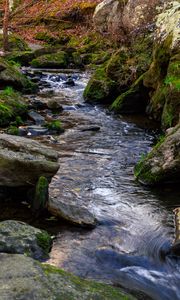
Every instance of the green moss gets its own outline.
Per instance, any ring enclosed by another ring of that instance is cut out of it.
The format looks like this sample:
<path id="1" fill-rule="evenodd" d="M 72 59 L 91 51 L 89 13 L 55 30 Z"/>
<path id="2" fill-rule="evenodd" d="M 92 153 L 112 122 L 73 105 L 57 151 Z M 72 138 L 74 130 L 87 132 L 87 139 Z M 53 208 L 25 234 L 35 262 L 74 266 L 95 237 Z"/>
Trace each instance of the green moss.
<path id="1" fill-rule="evenodd" d="M 18 128 L 15 126 L 11 125 L 7 130 L 7 133 L 11 135 L 19 135 L 19 128 Z"/>
<path id="2" fill-rule="evenodd" d="M 9 62 L 2 58 L 0 58 L 0 66 L 4 68 L 3 71 L 0 72 L 0 87 L 3 88 L 9 86 L 11 86 L 24 92 L 32 92 L 37 90 L 37 85 L 33 83 L 25 76 L 20 72 L 19 68 L 15 66 L 10 64 Z"/>
<path id="3" fill-rule="evenodd" d="M 42 68 L 54 68 L 52 67 L 59 68 L 64 68 L 68 67 L 68 58 L 66 53 L 67 52 L 61 51 L 57 53 L 43 55 L 37 58 L 32 60 L 31 64 L 33 67 Z"/>
<path id="4" fill-rule="evenodd" d="M 0 126 L 3 126 L 8 124 L 12 118 L 13 114 L 13 112 L 12 108 L 11 108 L 3 103 L 0 103 Z"/>
<path id="5" fill-rule="evenodd" d="M 10 34 L 9 37 L 9 50 L 12 51 L 28 51 L 30 50 L 26 42 L 17 35 L 15 34 Z M 4 35 L 0 34 L 0 48 L 2 48 L 3 44 L 3 36 Z"/>
<path id="6" fill-rule="evenodd" d="M 16 91 L 14 91 L 11 87 L 7 87 L 6 89 L 0 92 L 0 126 L 4 126 L 9 124 L 12 121 L 16 121 L 16 118 L 21 116 L 19 115 L 25 115 L 27 111 L 27 107 L 23 99 L 20 94 Z"/>
<path id="7" fill-rule="evenodd" d="M 172 86 L 174 86 L 179 92 L 180 90 L 180 78 L 175 76 L 167 76 L 165 79 L 164 83 L 167 85 Z"/>
<path id="8" fill-rule="evenodd" d="M 41 176 L 38 181 L 36 186 L 35 195 L 34 199 L 33 200 L 32 206 L 33 210 L 38 211 L 45 208 L 48 200 L 48 179 L 43 176 Z"/>
<path id="9" fill-rule="evenodd" d="M 145 111 L 149 98 L 147 90 L 143 85 L 143 75 L 141 75 L 130 88 L 129 90 L 121 94 L 116 99 L 112 104 L 110 108 L 116 112 L 119 113 L 123 113 L 128 114 L 145 112 Z"/>
<path id="10" fill-rule="evenodd" d="M 37 243 L 39 247 L 41 247 L 46 255 L 48 254 L 51 248 L 52 244 L 52 240 L 50 236 L 46 231 L 42 231 L 41 233 L 36 234 Z"/>
<path id="11" fill-rule="evenodd" d="M 77 299 L 78 297 L 78 292 L 83 293 L 83 299 L 90 299 L 95 300 L 99 299 L 108 300 L 131 300 L 135 299 L 131 296 L 123 293 L 120 289 L 109 286 L 110 285 L 85 280 L 64 271 L 55 267 L 48 265 L 42 265 L 42 267 L 45 273 L 49 278 L 53 277 L 53 275 L 58 275 L 62 278 L 61 280 L 65 283 L 64 286 L 65 287 L 64 292 L 64 298 L 62 294 L 61 295 L 61 296 L 56 298 L 58 299 L 65 300 L 70 300 Z M 72 288 L 68 289 L 68 286 Z"/>
<path id="12" fill-rule="evenodd" d="M 45 126 L 46 127 L 50 130 L 51 130 L 61 133 L 59 132 L 64 132 L 63 127 L 62 129 L 62 124 L 60 120 L 53 120 L 51 121 L 46 123 Z"/>
<path id="13" fill-rule="evenodd" d="M 121 90 L 123 87 L 126 88 L 132 83 L 131 74 L 132 73 L 130 69 L 129 68 L 131 64 L 132 66 L 132 61 L 130 61 L 130 56 L 127 49 L 123 49 L 114 53 L 111 57 L 107 64 L 106 68 L 106 72 L 107 76 L 118 83 L 121 87 Z"/>
<path id="14" fill-rule="evenodd" d="M 145 159 L 144 159 L 137 163 L 134 169 L 134 174 L 138 181 L 139 180 L 141 183 L 149 185 L 155 185 L 161 182 L 162 178 L 162 175 L 159 171 L 159 174 L 154 174 L 152 173 L 150 168 L 149 167 L 145 165 Z"/>
<path id="15" fill-rule="evenodd" d="M 116 85 L 116 83 L 114 81 L 107 77 L 105 69 L 105 67 L 101 67 L 99 68 L 98 68 L 93 76 L 88 83 L 84 92 L 84 97 L 86 101 L 95 102 L 101 102 L 103 103 L 108 101 L 109 103 L 111 100 L 110 95 L 114 94 L 113 93 L 114 88 Z"/>
<path id="16" fill-rule="evenodd" d="M 166 135 L 161 135 L 151 151 L 146 155 L 143 154 L 141 158 L 134 168 L 134 174 L 137 179 L 144 184 L 153 185 L 159 184 L 162 181 L 163 177 L 163 171 L 162 173 L 160 169 L 159 172 L 157 172 L 153 173 L 151 168 L 148 162 L 154 155 L 155 151 L 157 153 L 159 148 L 164 142 L 166 137 L 164 136 Z"/>
<path id="17" fill-rule="evenodd" d="M 15 62 L 17 67 L 17 64 L 24 66 L 28 66 L 31 61 L 35 58 L 35 54 L 31 51 L 16 51 L 7 56 L 7 60 L 11 63 L 15 64 Z"/>
<path id="18" fill-rule="evenodd" d="M 172 41 L 172 37 L 170 36 L 168 36 L 165 41 L 161 44 L 156 44 L 153 51 L 153 61 L 149 69 L 144 78 L 144 82 L 145 86 L 150 87 L 156 89 L 163 80 L 165 77 L 167 73 L 168 66 L 170 59 L 171 48 L 170 48 Z"/>

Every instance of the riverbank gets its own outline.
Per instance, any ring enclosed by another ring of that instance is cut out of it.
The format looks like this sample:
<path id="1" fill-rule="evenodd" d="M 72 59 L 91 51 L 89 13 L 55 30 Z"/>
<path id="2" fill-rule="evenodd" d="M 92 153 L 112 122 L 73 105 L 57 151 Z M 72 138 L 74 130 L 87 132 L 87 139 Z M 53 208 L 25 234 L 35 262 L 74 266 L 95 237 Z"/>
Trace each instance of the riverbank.
<path id="1" fill-rule="evenodd" d="M 120 41 L 111 31 L 119 13 L 124 17 L 128 17 L 128 7 L 132 13 L 132 1 L 122 2 L 110 1 L 108 5 L 97 7 L 94 17 L 95 30 L 91 31 L 92 25 L 88 21 L 92 16 L 96 3 L 91 7 L 78 9 L 73 7 L 68 12 L 72 28 L 55 31 L 53 21 L 45 14 L 43 18 L 39 15 L 48 7 L 41 2 L 30 4 L 29 12 L 36 8 L 38 23 L 37 27 L 32 29 L 29 41 L 39 40 L 42 47 L 30 49 L 26 43 L 14 35 L 11 36 L 11 52 L 0 61 L 0 77 L 3 90 L 0 96 L 0 109 L 2 125 L 1 145 L 4 187 L 0 191 L 1 220 L 16 219 L 47 230 L 51 235 L 55 235 L 48 263 L 79 276 L 122 287 L 135 295 L 139 299 L 151 298 L 157 300 L 179 300 L 179 259 L 170 252 L 174 237 L 173 226 L 173 210 L 179 206 L 179 190 L 172 185 L 179 177 L 179 124 L 174 128 L 169 128 L 179 123 L 179 91 L 178 72 L 179 58 L 176 20 L 179 4 L 175 1 L 169 6 L 162 6 L 156 24 L 155 19 L 157 12 L 153 10 L 153 5 L 148 8 L 155 13 L 151 17 L 144 15 L 145 19 L 139 18 L 140 31 L 136 36 L 131 31 L 137 26 L 136 19 L 126 20 L 127 32 L 121 27 Z M 59 288 L 63 296 L 72 295 L 73 299 L 98 297 L 104 299 L 123 299 L 131 296 L 125 296 L 119 291 L 103 285 L 87 283 L 75 277 L 47 266 L 38 265 L 32 260 L 23 256 L 32 256 L 27 245 L 18 252 L 9 246 L 10 256 L 2 254 L 3 266 L 7 269 L 9 258 L 15 266 L 17 258 L 21 261 L 18 271 L 27 275 L 26 265 L 40 279 L 37 290 L 29 288 L 27 297 L 56 297 Z M 157 139 L 157 127 L 168 131 L 166 136 L 162 138 L 149 154 Z M 15 279 L 17 272 L 8 284 L 13 287 L 17 284 L 18 290 L 12 297 L 20 297 L 21 289 Z M 43 288 L 47 280 L 53 287 L 45 296 Z M 21 30 L 33 19 L 22 18 Z M 145 186 L 140 185 L 134 177 L 134 167 L 137 163 L 135 175 Z M 47 238 L 40 238 L 40 245 L 47 245 Z M 61 288 L 64 283 L 73 286 L 71 290 Z M 113 4 L 114 19 L 108 19 L 112 8 Z M 85 17 L 85 26 L 80 25 L 81 17 Z M 7 164 L 8 159 L 13 159 L 13 163 Z M 150 121 L 148 117 L 155 119 L 157 123 Z M 108 17 L 105 22 L 101 20 L 104 16 Z M 17 93 L 24 88 L 24 94 Z M 144 8 L 140 5 L 140 15 Z M 21 253 L 18 257 L 12 254 Z M 107 294 L 102 293 L 103 288 Z M 139 4 L 135 2 L 137 9 Z"/>

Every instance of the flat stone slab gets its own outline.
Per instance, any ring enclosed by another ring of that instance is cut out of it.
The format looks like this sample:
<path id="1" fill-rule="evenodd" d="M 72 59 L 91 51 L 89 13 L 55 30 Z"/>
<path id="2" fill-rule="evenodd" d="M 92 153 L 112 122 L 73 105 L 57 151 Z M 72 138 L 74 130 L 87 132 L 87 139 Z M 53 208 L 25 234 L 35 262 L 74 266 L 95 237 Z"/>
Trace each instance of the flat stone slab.
<path id="1" fill-rule="evenodd" d="M 0 186 L 14 187 L 34 185 L 37 181 L 40 176 L 44 176 L 50 179 L 57 171 L 59 167 L 58 161 L 58 153 L 52 149 L 36 141 L 21 137 L 17 136 L 13 136 L 5 134 L 0 134 Z"/>

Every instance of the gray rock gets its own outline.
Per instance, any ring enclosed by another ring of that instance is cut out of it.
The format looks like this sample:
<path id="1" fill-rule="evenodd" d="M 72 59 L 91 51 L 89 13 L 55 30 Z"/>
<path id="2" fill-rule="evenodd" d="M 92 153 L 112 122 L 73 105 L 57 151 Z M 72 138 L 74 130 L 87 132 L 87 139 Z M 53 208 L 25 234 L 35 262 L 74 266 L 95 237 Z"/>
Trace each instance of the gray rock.
<path id="1" fill-rule="evenodd" d="M 152 185 L 160 184 L 169 182 L 170 183 L 180 182 L 180 123 L 172 130 L 170 132 L 163 140 L 159 142 L 147 156 L 136 165 L 135 170 L 135 175 L 139 181 L 145 184 Z"/>
<path id="2" fill-rule="evenodd" d="M 1 300 L 40 300 L 55 300 L 59 299 L 64 300 L 80 300 L 78 299 L 87 300 L 91 299 L 94 300 L 121 300 L 125 299 L 129 300 L 133 300 L 133 297 L 123 294 L 119 289 L 113 288 L 105 284 L 98 283 L 84 280 L 51 266 L 39 264 L 31 258 L 18 254 L 0 254 L 1 267 L 0 270 L 0 295 Z"/>
<path id="3" fill-rule="evenodd" d="M 40 125 L 44 124 L 45 120 L 45 118 L 38 113 L 34 111 L 32 111 L 28 112 L 28 114 L 29 118 L 35 122 L 37 124 L 35 125 Z"/>
<path id="4" fill-rule="evenodd" d="M 36 259 L 43 259 L 48 257 L 48 253 L 50 249 L 51 245 L 51 238 L 46 231 L 40 230 L 22 222 L 15 221 L 11 220 L 0 222 L 0 252 L 15 254 L 24 254 L 28 256 L 32 257 Z"/>
<path id="5" fill-rule="evenodd" d="M 93 227 L 95 226 L 97 222 L 95 216 L 85 207 L 79 204 L 79 202 L 75 199 L 66 203 L 63 199 L 52 197 L 52 192 L 54 192 L 50 189 L 51 196 L 50 196 L 48 204 L 48 210 L 54 215 L 60 218 L 62 218 L 72 223 L 83 226 Z"/>
<path id="6" fill-rule="evenodd" d="M 25 138 L 17 136 L 13 136 L 4 134 L 0 134 L 0 170 L 1 168 L 0 177 L 0 185 L 8 187 L 29 186 L 34 185 L 37 181 L 40 176 L 46 177 L 49 179 L 56 173 L 59 167 L 58 161 L 58 153 L 52 149 L 38 142 Z"/>
<path id="7" fill-rule="evenodd" d="M 75 84 L 74 80 L 70 77 L 71 78 L 68 78 L 64 84 L 70 86 L 75 86 Z"/>
<path id="8" fill-rule="evenodd" d="M 100 126 L 96 125 L 92 125 L 90 126 L 86 126 L 79 128 L 81 131 L 99 131 L 100 130 Z"/>
<path id="9" fill-rule="evenodd" d="M 40 126 L 41 125 L 31 125 L 33 126 L 28 126 L 27 129 L 28 131 L 31 135 L 36 136 L 43 135 L 48 133 L 48 128 Z"/>
<path id="10" fill-rule="evenodd" d="M 49 99 L 47 103 L 47 107 L 52 110 L 57 110 L 61 112 L 62 110 L 63 112 L 63 108 L 61 104 L 60 103 L 60 99 L 54 98 L 50 99 Z"/>

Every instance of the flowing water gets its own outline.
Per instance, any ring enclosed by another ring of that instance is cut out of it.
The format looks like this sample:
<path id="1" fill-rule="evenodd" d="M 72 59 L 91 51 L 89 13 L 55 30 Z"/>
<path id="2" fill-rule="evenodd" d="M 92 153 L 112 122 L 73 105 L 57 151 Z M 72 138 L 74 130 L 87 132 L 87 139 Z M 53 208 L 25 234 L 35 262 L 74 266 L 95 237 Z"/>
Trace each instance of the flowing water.
<path id="1" fill-rule="evenodd" d="M 137 183 L 132 172 L 135 164 L 140 158 L 142 154 L 150 150 L 154 141 L 154 132 L 143 118 L 132 119 L 127 117 L 115 116 L 103 107 L 85 103 L 82 96 L 83 91 L 87 83 L 89 74 L 74 73 L 70 74 L 75 82 L 75 86 L 70 86 L 65 84 L 68 74 L 43 72 L 42 80 L 46 85 L 36 99 L 45 99 L 50 98 L 60 102 L 65 110 L 56 117 L 61 119 L 65 133 L 59 136 L 50 137 L 44 136 L 38 137 L 41 141 L 52 145 L 60 154 L 60 167 L 58 184 L 62 192 L 61 196 L 68 200 L 72 197 L 77 197 L 79 203 L 83 203 L 97 217 L 98 225 L 93 229 L 79 228 L 72 225 L 61 226 L 53 245 L 49 262 L 75 274 L 87 278 L 91 278 L 120 286 L 133 292 L 143 292 L 141 299 L 174 300 L 180 299 L 180 261 L 175 257 L 163 255 L 169 248 L 174 238 L 173 209 L 179 205 L 180 192 L 178 188 L 169 186 L 157 189 L 150 189 Z M 92 126 L 100 127 L 100 130 L 92 130 Z"/>

